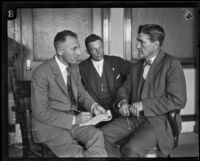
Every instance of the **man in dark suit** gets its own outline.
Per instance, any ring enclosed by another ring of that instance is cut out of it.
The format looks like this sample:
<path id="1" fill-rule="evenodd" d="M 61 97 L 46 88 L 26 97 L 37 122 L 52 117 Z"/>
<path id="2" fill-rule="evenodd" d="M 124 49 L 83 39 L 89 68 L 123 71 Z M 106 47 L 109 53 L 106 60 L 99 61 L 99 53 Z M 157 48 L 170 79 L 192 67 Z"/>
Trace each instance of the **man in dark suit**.
<path id="1" fill-rule="evenodd" d="M 54 40 L 54 44 L 56 51 L 56 56 L 38 67 L 34 72 L 32 78 L 32 86 L 31 95 L 32 111 L 33 135 L 34 141 L 38 143 L 42 143 L 46 144 L 57 157 L 105 157 L 107 156 L 104 145 L 103 135 L 101 131 L 92 126 L 80 126 L 78 125 L 89 121 L 92 117 L 92 112 L 96 115 L 106 112 L 101 106 L 97 104 L 87 92 L 82 85 L 79 70 L 77 63 L 77 59 L 80 53 L 80 47 L 76 34 L 68 30 L 65 30 L 56 34 Z M 75 112 L 77 109 L 78 103 L 82 105 L 88 112 L 81 112 L 77 114 Z M 79 144 L 80 142 L 84 147 Z"/>
<path id="2" fill-rule="evenodd" d="M 167 116 L 169 112 L 182 109 L 186 103 L 186 87 L 184 74 L 180 62 L 172 56 L 166 53 L 161 49 L 165 36 L 164 30 L 161 26 L 152 24 L 139 26 L 137 41 L 137 48 L 139 52 L 139 56 L 142 60 L 132 66 L 128 79 L 119 90 L 118 93 L 119 111 L 123 117 L 115 120 L 101 129 L 103 132 L 108 156 L 120 156 L 119 149 L 116 148 L 115 142 L 127 136 L 128 140 L 121 148 L 122 156 L 129 157 L 145 157 L 148 151 L 158 146 L 163 155 L 166 156 L 172 151 L 174 140 L 170 123 Z M 180 115 L 177 115 L 178 129 L 181 130 L 181 119 Z"/>
<path id="3" fill-rule="evenodd" d="M 79 66 L 82 82 L 88 92 L 94 99 L 97 102 L 106 109 L 110 109 L 114 117 L 116 116 L 116 112 L 112 111 L 115 106 L 115 98 L 117 90 L 121 87 L 128 74 L 129 73 L 131 64 L 127 61 L 126 61 L 119 57 L 114 56 L 110 56 L 104 55 L 103 43 L 102 39 L 98 35 L 92 34 L 85 39 L 85 43 L 87 50 L 90 55 L 90 57 L 79 64 Z"/>

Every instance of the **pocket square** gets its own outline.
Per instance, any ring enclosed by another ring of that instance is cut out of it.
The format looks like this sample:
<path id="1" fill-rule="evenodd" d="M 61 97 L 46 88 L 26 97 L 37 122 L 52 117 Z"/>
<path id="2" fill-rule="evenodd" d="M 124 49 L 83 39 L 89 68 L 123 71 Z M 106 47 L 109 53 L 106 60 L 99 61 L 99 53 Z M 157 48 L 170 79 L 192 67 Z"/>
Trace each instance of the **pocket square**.
<path id="1" fill-rule="evenodd" d="M 120 77 L 120 73 L 116 78 L 116 80 Z"/>

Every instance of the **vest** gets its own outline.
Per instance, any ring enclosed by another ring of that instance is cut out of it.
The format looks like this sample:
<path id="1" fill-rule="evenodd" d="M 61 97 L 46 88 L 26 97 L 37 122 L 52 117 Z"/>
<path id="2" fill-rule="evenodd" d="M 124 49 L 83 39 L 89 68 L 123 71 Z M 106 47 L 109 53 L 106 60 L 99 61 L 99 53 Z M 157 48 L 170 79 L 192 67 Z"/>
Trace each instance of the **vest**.
<path id="1" fill-rule="evenodd" d="M 95 69 L 94 67 L 93 70 L 95 82 L 97 82 L 97 90 L 96 92 L 98 96 L 98 98 L 97 102 L 106 109 L 108 109 L 111 102 L 112 101 L 110 87 L 109 89 L 108 82 L 105 72 L 105 69 L 103 69 L 102 77 L 100 77 L 98 73 Z"/>

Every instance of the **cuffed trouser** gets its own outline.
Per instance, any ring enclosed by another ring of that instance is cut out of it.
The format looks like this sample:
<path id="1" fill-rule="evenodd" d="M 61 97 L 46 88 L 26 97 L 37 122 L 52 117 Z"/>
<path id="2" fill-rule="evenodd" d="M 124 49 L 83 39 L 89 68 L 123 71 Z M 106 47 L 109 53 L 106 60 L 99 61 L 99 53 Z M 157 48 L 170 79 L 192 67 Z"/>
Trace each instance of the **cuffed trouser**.
<path id="1" fill-rule="evenodd" d="M 52 140 L 45 143 L 54 154 L 58 157 L 107 157 L 107 155 L 104 144 L 104 140 L 102 132 L 98 129 L 92 126 L 83 126 L 81 127 L 77 125 L 73 126 L 71 130 L 66 130 L 61 137 Z M 80 143 L 84 145 L 84 147 L 79 144 Z"/>
<path id="2" fill-rule="evenodd" d="M 127 121 L 127 117 L 121 117 L 116 119 L 112 122 L 102 127 L 101 130 L 103 132 L 104 136 L 105 144 L 108 156 L 109 157 L 144 157 L 148 151 L 153 149 L 153 148 L 157 146 L 157 140 L 156 135 L 151 125 L 146 118 L 142 118 L 142 119 L 135 117 L 131 116 Z M 128 137 L 128 138 L 124 145 L 119 149 L 119 147 L 114 143 L 126 137 Z M 121 152 L 120 154 L 120 150 L 121 148 Z"/>

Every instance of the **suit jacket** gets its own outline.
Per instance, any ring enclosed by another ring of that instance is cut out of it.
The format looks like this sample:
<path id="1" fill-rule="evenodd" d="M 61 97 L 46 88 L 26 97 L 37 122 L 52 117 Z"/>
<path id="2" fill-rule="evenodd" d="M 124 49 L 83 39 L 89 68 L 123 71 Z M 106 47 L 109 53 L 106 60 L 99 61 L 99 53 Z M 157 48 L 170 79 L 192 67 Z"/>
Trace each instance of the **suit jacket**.
<path id="1" fill-rule="evenodd" d="M 109 87 L 111 92 L 111 96 L 113 101 L 114 102 L 117 90 L 121 87 L 129 72 L 130 71 L 131 63 L 122 59 L 122 58 L 114 56 L 109 56 L 105 55 L 104 58 L 104 65 L 103 70 L 104 68 L 105 72 L 108 82 L 108 87 Z M 92 70 L 95 69 L 92 63 L 91 58 L 90 56 L 89 58 L 79 64 L 79 66 L 82 82 L 86 89 L 93 98 L 98 102 L 98 90 L 94 76 Z"/>
<path id="2" fill-rule="evenodd" d="M 52 59 L 41 65 L 35 70 L 32 77 L 31 92 L 32 117 L 33 131 L 33 137 L 36 142 L 44 142 L 59 137 L 65 131 L 63 130 L 71 129 L 72 125 L 73 117 L 72 113 L 70 113 L 71 105 L 68 94 L 66 85 L 58 65 L 54 57 Z M 95 102 L 88 93 L 87 93 L 82 85 L 78 65 L 71 65 L 71 70 L 72 88 L 73 92 L 76 102 L 80 104 L 84 107 L 89 111 L 93 103 Z"/>
<path id="3" fill-rule="evenodd" d="M 161 150 L 165 154 L 169 154 L 172 149 L 173 145 L 173 139 L 172 130 L 170 126 L 169 122 L 167 118 L 167 113 L 174 110 L 184 108 L 186 101 L 186 86 L 185 79 L 182 67 L 178 60 L 160 50 L 159 54 L 158 54 L 150 68 L 145 82 L 141 93 L 141 99 L 140 96 L 141 83 L 142 67 L 142 61 L 140 61 L 133 66 L 127 79 L 122 88 L 119 89 L 118 94 L 118 100 L 125 99 L 129 100 L 130 103 L 135 101 L 142 100 L 143 108 L 144 115 L 146 116 L 153 127 L 156 133 L 158 141 L 158 144 Z M 177 120 L 179 125 L 179 129 L 181 129 L 181 118 L 178 114 Z"/>

